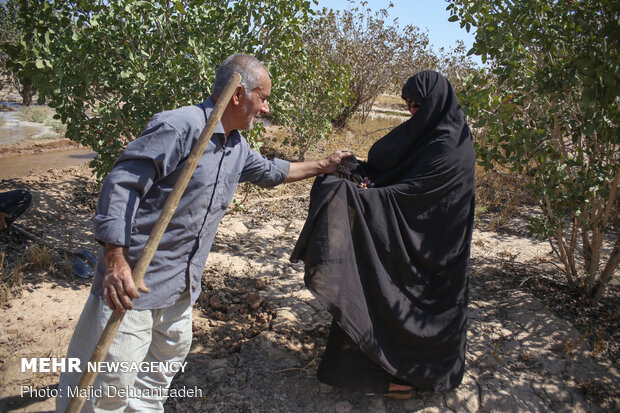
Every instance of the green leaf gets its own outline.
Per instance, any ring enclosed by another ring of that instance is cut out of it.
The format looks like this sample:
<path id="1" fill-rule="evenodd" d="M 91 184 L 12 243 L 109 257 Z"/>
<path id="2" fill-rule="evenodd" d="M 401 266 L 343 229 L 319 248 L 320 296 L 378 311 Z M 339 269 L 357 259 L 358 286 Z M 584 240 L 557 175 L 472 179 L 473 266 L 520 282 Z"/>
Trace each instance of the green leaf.
<path id="1" fill-rule="evenodd" d="M 180 13 L 183 14 L 185 14 L 185 10 L 181 2 L 179 1 L 175 1 L 174 4 L 175 9 Z"/>

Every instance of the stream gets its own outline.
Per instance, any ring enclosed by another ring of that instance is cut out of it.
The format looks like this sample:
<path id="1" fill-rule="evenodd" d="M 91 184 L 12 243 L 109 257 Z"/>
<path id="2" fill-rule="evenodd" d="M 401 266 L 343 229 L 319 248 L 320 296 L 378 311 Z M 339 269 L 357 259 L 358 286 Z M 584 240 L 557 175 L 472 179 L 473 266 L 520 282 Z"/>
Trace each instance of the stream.
<path id="1" fill-rule="evenodd" d="M 59 151 L 38 153 L 0 158 L 0 179 L 14 178 L 24 176 L 33 173 L 39 173 L 44 172 L 50 169 L 58 169 L 71 166 L 76 166 L 89 161 L 95 157 L 95 153 L 88 149 L 73 149 L 65 151 Z"/>
<path id="2" fill-rule="evenodd" d="M 72 148 L 62 151 L 44 152 L 10 156 L 0 158 L 0 179 L 14 178 L 24 176 L 33 173 L 40 173 L 48 170 L 74 166 L 90 161 L 95 157 L 95 153 L 89 149 L 79 149 Z M 11 107 L 16 110 L 0 113 L 2 120 L 0 124 L 0 145 L 12 144 L 27 140 L 37 139 L 37 136 L 51 132 L 47 126 L 30 122 L 23 122 L 18 115 L 21 105 L 10 102 L 0 102 L 1 105 Z"/>

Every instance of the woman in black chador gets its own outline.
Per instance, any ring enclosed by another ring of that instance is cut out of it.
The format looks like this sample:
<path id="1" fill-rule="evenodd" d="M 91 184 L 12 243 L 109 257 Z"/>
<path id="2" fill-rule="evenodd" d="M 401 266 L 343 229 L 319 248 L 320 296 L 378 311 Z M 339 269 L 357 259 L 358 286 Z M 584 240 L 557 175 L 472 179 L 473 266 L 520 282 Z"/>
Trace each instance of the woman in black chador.
<path id="1" fill-rule="evenodd" d="M 325 353 L 319 367 L 318 377 L 322 382 L 367 394 L 382 394 L 404 398 L 411 397 L 413 388 L 435 391 L 448 391 L 460 385 L 464 373 L 468 294 L 468 268 L 474 211 L 474 171 L 475 155 L 471 134 L 451 85 L 443 76 L 433 71 L 424 71 L 410 78 L 402 89 L 402 96 L 408 104 L 412 117 L 375 143 L 368 153 L 367 162 L 361 162 L 354 173 L 365 179 L 363 183 L 331 175 L 318 177 L 312 189 L 309 216 L 292 255 L 293 262 L 300 259 L 305 262 L 305 284 L 334 318 Z"/>

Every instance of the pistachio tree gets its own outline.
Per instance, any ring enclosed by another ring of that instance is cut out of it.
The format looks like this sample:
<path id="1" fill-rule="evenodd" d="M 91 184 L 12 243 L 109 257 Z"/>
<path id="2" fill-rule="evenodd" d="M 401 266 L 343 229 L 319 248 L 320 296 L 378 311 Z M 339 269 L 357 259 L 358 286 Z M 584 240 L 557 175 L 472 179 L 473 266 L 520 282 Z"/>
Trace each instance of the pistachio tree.
<path id="1" fill-rule="evenodd" d="M 282 96 L 282 101 L 278 111 L 274 111 L 274 121 L 285 126 L 286 134 L 284 143 L 295 147 L 299 160 L 304 160 L 307 151 L 322 139 L 328 139 L 332 131 L 332 122 L 350 103 L 352 96 L 349 86 L 353 80 L 348 66 L 337 62 L 325 51 L 324 46 L 316 35 L 316 27 L 313 23 L 304 28 L 304 46 L 281 61 L 271 71 L 282 72 L 280 77 L 288 79 L 288 86 Z"/>
<path id="2" fill-rule="evenodd" d="M 599 300 L 616 272 L 620 261 L 620 216 L 618 212 L 620 169 L 620 56 L 620 2 L 616 0 L 519 0 L 449 0 L 450 19 L 468 30 L 476 28 L 476 39 L 471 51 L 489 65 L 488 74 L 471 76 L 459 99 L 469 116 L 476 121 L 475 128 L 484 128 L 485 136 L 477 141 L 478 158 L 486 168 L 504 166 L 523 179 L 531 197 L 537 201 L 543 214 L 530 220 L 530 235 L 549 240 L 569 281 L 581 289 L 594 302 Z"/>
<path id="3" fill-rule="evenodd" d="M 24 106 L 29 106 L 32 101 L 33 91 L 31 77 L 33 71 L 37 69 L 34 64 L 34 52 L 24 40 L 26 33 L 30 30 L 29 23 L 31 22 L 30 15 L 35 12 L 31 7 L 33 3 L 28 1 L 9 0 L 0 4 L 0 73 L 2 77 L 2 87 L 7 84 L 16 88 L 22 96 L 22 102 Z"/>
<path id="4" fill-rule="evenodd" d="M 336 125 L 344 126 L 346 122 L 356 111 L 361 110 L 363 121 L 367 117 L 377 97 L 382 93 L 390 90 L 395 82 L 402 84 L 410 76 L 419 70 L 428 68 L 436 59 L 430 50 L 428 36 L 417 27 L 409 25 L 401 28 L 396 20 L 388 23 L 389 10 L 393 5 L 374 11 L 367 7 L 367 2 L 361 1 L 357 4 L 352 1 L 351 8 L 344 11 L 334 11 L 326 8 L 318 12 L 314 21 L 316 42 L 322 45 L 325 58 L 339 65 L 349 66 L 352 76 L 349 86 L 352 98 L 335 120 Z"/>
<path id="5" fill-rule="evenodd" d="M 32 80 L 42 99 L 56 109 L 56 114 L 67 126 L 66 137 L 95 149 L 98 155 L 92 164 L 100 179 L 106 174 L 125 145 L 139 134 L 151 116 L 156 112 L 198 102 L 207 97 L 217 66 L 228 55 L 239 52 L 254 54 L 268 65 L 281 60 L 301 45 L 301 31 L 310 14 L 310 1 L 306 0 L 152 0 L 148 1 L 130 0 L 103 1 L 99 0 L 16 0 L 23 7 L 32 7 L 36 12 L 29 14 L 31 30 L 25 34 L 22 45 L 31 49 L 34 54 L 28 62 L 36 67 Z"/>

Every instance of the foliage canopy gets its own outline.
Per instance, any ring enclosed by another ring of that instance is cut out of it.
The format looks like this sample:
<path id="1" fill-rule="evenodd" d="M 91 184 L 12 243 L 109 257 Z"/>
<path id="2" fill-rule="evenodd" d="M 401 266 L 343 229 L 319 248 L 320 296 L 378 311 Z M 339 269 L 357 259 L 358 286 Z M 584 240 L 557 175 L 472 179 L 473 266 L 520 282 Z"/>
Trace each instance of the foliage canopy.
<path id="1" fill-rule="evenodd" d="M 490 64 L 489 73 L 471 76 L 460 98 L 467 114 L 478 122 L 473 126 L 480 131 L 477 147 L 481 164 L 490 169 L 498 165 L 507 167 L 522 177 L 532 198 L 538 201 L 543 213 L 542 217 L 531 219 L 530 234 L 548 240 L 561 262 L 568 279 L 577 285 L 595 302 L 600 298 L 620 263 L 620 217 L 618 213 L 620 168 L 620 135 L 618 128 L 620 121 L 620 3 L 616 0 L 521 0 L 517 2 L 502 0 L 449 0 L 450 21 L 459 21 L 466 30 L 476 27 L 476 40 L 471 51 Z M 604 255 L 603 243 L 607 239 L 612 248 Z M 582 260 L 576 258 L 580 251 Z"/>
<path id="2" fill-rule="evenodd" d="M 66 137 L 95 149 L 99 156 L 92 163 L 100 179 L 106 174 L 126 144 L 137 136 L 154 113 L 200 101 L 207 97 L 217 66 L 228 55 L 239 52 L 254 54 L 268 65 L 283 59 L 293 50 L 301 46 L 300 33 L 310 13 L 310 2 L 306 0 L 237 0 L 233 1 L 163 0 L 144 1 L 122 0 L 107 2 L 92 0 L 13 0 L 24 13 L 32 30 L 24 35 L 21 47 L 31 50 L 32 58 L 20 58 L 17 62 L 32 65 L 32 81 L 39 93 L 40 98 L 56 109 L 57 116 L 67 125 Z M 273 91 L 276 102 L 281 89 L 276 86 Z"/>

